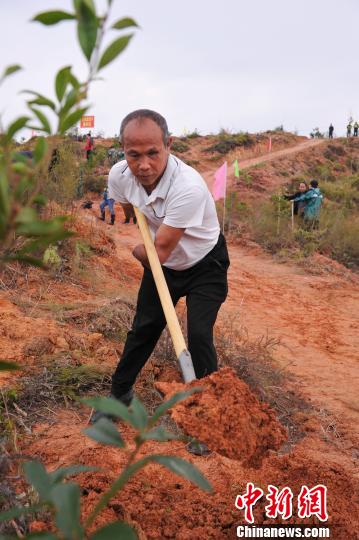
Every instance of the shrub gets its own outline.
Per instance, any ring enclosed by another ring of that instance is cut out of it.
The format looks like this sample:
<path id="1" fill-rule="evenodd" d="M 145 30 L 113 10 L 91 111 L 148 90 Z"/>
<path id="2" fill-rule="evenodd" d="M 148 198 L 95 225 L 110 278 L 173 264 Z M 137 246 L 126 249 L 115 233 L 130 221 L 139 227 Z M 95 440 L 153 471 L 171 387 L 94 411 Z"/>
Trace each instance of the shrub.
<path id="1" fill-rule="evenodd" d="M 276 253 L 281 250 L 293 247 L 293 237 L 290 225 L 289 216 L 290 209 L 289 205 L 283 202 L 283 208 L 285 205 L 286 211 L 286 215 L 282 215 L 276 212 L 272 202 L 266 202 L 249 215 L 249 221 L 252 238 L 266 249 L 272 253 Z"/>
<path id="2" fill-rule="evenodd" d="M 173 152 L 182 153 L 186 152 L 191 148 L 187 144 L 181 141 L 176 140 L 172 142 L 171 149 Z"/>
<path id="3" fill-rule="evenodd" d="M 307 257 L 317 251 L 333 258 L 350 268 L 359 269 L 359 218 L 353 216 L 351 211 L 343 209 L 339 211 L 332 207 L 323 208 L 320 217 L 320 226 L 318 230 L 307 230 L 301 226 L 302 222 L 297 219 L 294 231 L 291 230 L 290 207 L 288 203 L 284 201 L 279 205 L 274 201 L 264 203 L 247 214 L 250 233 L 256 242 L 272 253 L 289 256 L 290 254 L 303 257 Z"/>
<path id="4" fill-rule="evenodd" d="M 253 145 L 254 141 L 248 133 L 230 134 L 222 131 L 219 136 L 219 141 L 208 147 L 203 150 L 203 152 L 217 152 L 221 154 L 225 154 L 238 147 L 249 147 Z"/>
<path id="5" fill-rule="evenodd" d="M 51 267 L 55 268 L 61 265 L 61 257 L 59 256 L 57 246 L 51 245 L 45 250 L 43 257 L 43 262 L 47 265 Z"/>
<path id="6" fill-rule="evenodd" d="M 198 160 L 190 160 L 186 159 L 188 160 L 183 160 L 186 164 L 190 166 L 195 168 L 196 166 L 200 165 L 200 161 Z"/>
<path id="7" fill-rule="evenodd" d="M 42 193 L 49 199 L 55 201 L 60 205 L 66 208 L 71 205 L 72 201 L 78 196 L 79 172 L 77 150 L 76 144 L 70 139 L 63 139 L 54 150 L 50 162 L 48 174 L 46 180 L 42 185 Z"/>
<path id="8" fill-rule="evenodd" d="M 345 155 L 346 153 L 343 147 L 338 145 L 329 144 L 326 149 L 323 153 L 324 157 L 329 160 L 334 161 L 336 160 L 338 156 L 340 157 Z"/>
<path id="9" fill-rule="evenodd" d="M 341 212 L 333 212 L 326 221 L 326 233 L 320 243 L 320 250 L 324 253 L 339 261 L 346 266 L 353 269 L 359 269 L 359 218 L 346 215 Z"/>
<path id="10" fill-rule="evenodd" d="M 321 163 L 309 168 L 308 173 L 309 176 L 318 180 L 319 181 L 335 181 L 336 177 L 334 173 L 333 172 L 333 164 L 331 163 L 327 163 L 323 164 Z"/>
<path id="11" fill-rule="evenodd" d="M 335 162 L 333 165 L 333 170 L 339 173 L 344 173 L 346 170 L 346 166 L 338 162 Z"/>
<path id="12" fill-rule="evenodd" d="M 311 138 L 324 138 L 324 133 L 320 132 L 320 131 L 319 127 L 315 127 L 310 134 Z"/>
<path id="13" fill-rule="evenodd" d="M 99 194 L 103 193 L 104 189 L 106 186 L 107 182 L 107 178 L 103 175 L 99 175 L 89 174 L 83 180 L 83 191 L 84 193 L 89 192 L 91 192 Z"/>
<path id="14" fill-rule="evenodd" d="M 94 151 L 92 157 L 92 163 L 93 167 L 96 167 L 101 166 L 105 164 L 107 159 L 107 148 L 103 146 L 95 146 Z"/>
<path id="15" fill-rule="evenodd" d="M 199 133 L 196 128 L 194 131 L 186 135 L 187 138 L 192 139 L 201 137 L 200 133 Z"/>
<path id="16" fill-rule="evenodd" d="M 334 145 L 330 144 L 329 146 L 328 144 L 328 149 L 332 152 L 338 156 L 343 156 L 346 154 L 345 150 L 342 146 L 338 145 Z"/>
<path id="17" fill-rule="evenodd" d="M 247 184 L 251 184 L 253 180 L 253 178 L 250 170 L 246 169 L 239 169 L 238 173 L 239 175 L 237 179 L 236 178 L 236 183 L 238 183 L 241 181 L 242 181 Z"/>
<path id="18" fill-rule="evenodd" d="M 351 180 L 351 177 L 347 177 L 338 182 L 323 182 L 319 185 L 322 191 L 326 198 L 330 200 L 340 204 L 342 208 L 348 208 L 348 209 L 357 207 L 359 204 L 359 194 L 357 189 L 354 184 L 355 184 L 355 180 Z"/>

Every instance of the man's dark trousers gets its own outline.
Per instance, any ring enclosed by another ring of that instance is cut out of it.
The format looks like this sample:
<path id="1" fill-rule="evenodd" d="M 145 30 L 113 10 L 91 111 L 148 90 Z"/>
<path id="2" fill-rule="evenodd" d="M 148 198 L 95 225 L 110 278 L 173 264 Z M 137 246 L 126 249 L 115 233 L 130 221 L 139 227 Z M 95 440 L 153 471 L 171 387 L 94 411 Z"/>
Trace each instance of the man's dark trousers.
<path id="1" fill-rule="evenodd" d="M 187 314 L 188 345 L 197 378 L 203 377 L 217 370 L 217 357 L 213 342 L 213 327 L 220 307 L 226 298 L 228 289 L 227 280 L 227 270 L 229 266 L 229 258 L 225 238 L 221 233 L 216 246 L 196 265 L 186 270 L 178 271 L 163 267 L 166 280 L 174 305 L 182 297 L 186 296 Z M 137 309 L 132 328 L 128 334 L 123 353 L 120 361 L 112 378 L 112 388 L 111 392 L 115 397 L 119 397 L 127 392 L 133 385 L 137 376 L 150 356 L 166 324 L 163 311 L 151 271 L 145 268 L 138 296 Z"/>

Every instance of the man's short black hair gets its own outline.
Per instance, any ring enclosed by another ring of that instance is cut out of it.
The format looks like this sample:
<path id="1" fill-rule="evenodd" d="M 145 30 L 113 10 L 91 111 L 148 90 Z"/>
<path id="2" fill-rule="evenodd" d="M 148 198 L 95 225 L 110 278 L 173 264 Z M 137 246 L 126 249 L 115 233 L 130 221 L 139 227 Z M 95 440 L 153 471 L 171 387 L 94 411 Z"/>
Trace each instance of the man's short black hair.
<path id="1" fill-rule="evenodd" d="M 164 117 L 158 113 L 152 110 L 146 109 L 138 109 L 128 114 L 122 121 L 120 129 L 120 139 L 123 140 L 123 134 L 126 127 L 129 122 L 136 119 L 140 119 L 145 118 L 150 119 L 156 123 L 160 128 L 162 132 L 164 145 L 167 146 L 169 137 L 170 135 L 168 129 L 167 123 Z"/>
<path id="2" fill-rule="evenodd" d="M 312 188 L 317 188 L 318 186 L 318 181 L 316 180 L 311 180 L 310 184 Z"/>

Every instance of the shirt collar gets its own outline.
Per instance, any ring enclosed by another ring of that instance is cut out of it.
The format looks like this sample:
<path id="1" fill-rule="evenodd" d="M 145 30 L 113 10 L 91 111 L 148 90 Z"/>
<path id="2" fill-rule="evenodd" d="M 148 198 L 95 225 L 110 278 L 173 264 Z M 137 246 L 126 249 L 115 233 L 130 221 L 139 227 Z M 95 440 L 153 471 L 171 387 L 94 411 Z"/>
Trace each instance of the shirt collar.
<path id="1" fill-rule="evenodd" d="M 146 205 L 153 203 L 157 198 L 165 199 L 171 186 L 174 173 L 179 165 L 177 159 L 173 155 L 169 155 L 166 168 L 159 183 L 153 191 L 148 197 Z"/>

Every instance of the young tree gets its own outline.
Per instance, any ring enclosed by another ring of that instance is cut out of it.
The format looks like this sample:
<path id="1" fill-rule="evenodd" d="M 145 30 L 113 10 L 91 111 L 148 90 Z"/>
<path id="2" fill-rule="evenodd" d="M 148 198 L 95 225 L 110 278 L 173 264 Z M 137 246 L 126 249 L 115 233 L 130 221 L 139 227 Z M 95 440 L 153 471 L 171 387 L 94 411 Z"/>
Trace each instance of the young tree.
<path id="1" fill-rule="evenodd" d="M 108 0 L 105 13 L 98 14 L 94 0 L 73 0 L 74 12 L 68 12 L 57 10 L 43 12 L 35 16 L 32 20 L 47 26 L 55 25 L 65 21 L 76 22 L 78 42 L 88 65 L 88 74 L 85 81 L 81 81 L 74 75 L 72 66 L 66 66 L 60 69 L 54 78 L 55 97 L 48 97 L 39 92 L 31 90 L 23 90 L 30 97 L 27 101 L 28 114 L 15 119 L 0 133 L 0 264 L 15 260 L 34 265 L 42 266 L 41 254 L 49 245 L 70 235 L 65 225 L 66 217 L 57 217 L 50 219 L 42 219 L 40 209 L 48 202 L 40 192 L 39 179 L 47 170 L 51 155 L 51 151 L 46 136 L 53 134 L 63 135 L 73 128 L 88 109 L 87 97 L 90 85 L 100 72 L 120 55 L 128 45 L 133 36 L 133 32 L 122 34 L 127 29 L 138 27 L 137 23 L 132 19 L 127 17 L 115 21 L 109 28 L 122 33 L 103 50 L 103 38 L 108 29 L 112 0 Z M 29 128 L 44 134 L 36 142 L 32 157 L 15 151 L 14 137 L 24 128 Z M 0 85 L 10 76 L 22 68 L 19 64 L 7 66 L 0 78 Z M 55 120 L 56 128 L 52 128 L 51 116 Z"/>

